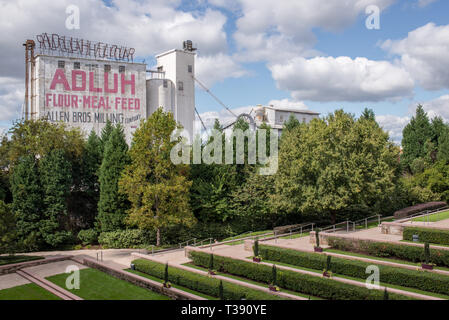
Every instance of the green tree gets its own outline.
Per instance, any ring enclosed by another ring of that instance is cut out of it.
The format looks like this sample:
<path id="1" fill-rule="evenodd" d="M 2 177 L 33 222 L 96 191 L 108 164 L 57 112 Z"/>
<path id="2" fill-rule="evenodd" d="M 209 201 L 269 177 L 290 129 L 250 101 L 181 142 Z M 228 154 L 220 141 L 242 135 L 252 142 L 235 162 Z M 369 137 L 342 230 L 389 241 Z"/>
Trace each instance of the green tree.
<path id="1" fill-rule="evenodd" d="M 401 161 L 408 170 L 416 158 L 425 158 L 428 153 L 426 149 L 426 142 L 434 138 L 434 132 L 433 130 L 427 114 L 423 109 L 422 105 L 418 105 L 415 116 L 411 120 L 409 124 L 407 124 L 403 131 L 403 137 L 402 141 L 403 153 L 401 157 Z"/>
<path id="2" fill-rule="evenodd" d="M 100 185 L 99 182 L 99 170 L 102 162 L 101 141 L 94 131 L 92 130 L 85 145 L 82 155 L 80 173 L 80 184 L 79 191 L 75 200 L 77 206 L 82 209 L 83 228 L 92 228 L 94 225 L 95 219 L 97 215 L 97 209 L 99 198 Z"/>
<path id="3" fill-rule="evenodd" d="M 297 214 L 318 214 L 324 217 L 329 217 L 331 222 L 335 223 L 338 217 L 347 218 L 348 211 L 360 212 L 361 215 L 372 214 L 380 211 L 382 206 L 395 200 L 389 198 L 393 192 L 399 176 L 398 164 L 399 148 L 389 141 L 388 134 L 383 131 L 375 122 L 364 119 L 355 120 L 353 115 L 344 113 L 341 109 L 323 119 L 315 119 L 307 125 L 301 126 L 285 134 L 279 150 L 279 169 L 275 178 L 275 191 L 276 195 L 273 199 L 273 205 L 277 210 Z"/>
<path id="4" fill-rule="evenodd" d="M 0 200 L 0 254 L 10 253 L 8 254 L 14 253 L 17 247 L 16 240 L 17 235 L 16 224 L 16 218 L 9 205 L 5 204 L 4 201 Z"/>
<path id="5" fill-rule="evenodd" d="M 11 176 L 11 190 L 13 198 L 12 209 L 16 216 L 17 222 L 17 235 L 21 246 L 28 250 L 33 250 L 38 249 L 42 241 L 40 230 L 40 220 L 42 219 L 43 201 L 43 195 L 38 172 L 38 166 L 34 156 L 28 155 L 18 160 L 18 162 Z"/>
<path id="6" fill-rule="evenodd" d="M 43 204 L 44 206 L 42 219 L 39 221 L 40 227 L 40 233 L 47 245 L 54 247 L 61 244 L 68 239 L 70 235 L 69 231 L 64 230 L 64 222 L 67 218 L 67 200 L 72 184 L 72 172 L 71 164 L 65 157 L 65 152 L 60 149 L 53 150 L 42 159 L 39 166 L 40 179 L 43 192 Z"/>
<path id="7" fill-rule="evenodd" d="M 157 231 L 157 245 L 161 245 L 161 228 L 177 225 L 192 225 L 195 221 L 189 205 L 189 189 L 192 183 L 188 179 L 189 173 L 187 164 L 173 164 L 170 156 L 172 149 L 182 141 L 182 136 L 171 142 L 171 136 L 173 131 L 180 128 L 175 121 L 172 112 L 164 113 L 161 107 L 142 123 L 134 135 L 130 152 L 131 162 L 125 169 L 120 184 L 121 191 L 128 196 L 131 206 L 126 220 L 128 224 L 135 226 L 141 229 L 153 230 Z"/>
<path id="8" fill-rule="evenodd" d="M 438 139 L 438 147 L 437 160 L 440 161 L 444 162 L 449 165 L 449 127 L 447 124 L 442 131 L 441 134 Z"/>
<path id="9" fill-rule="evenodd" d="M 103 128 L 101 132 L 101 134 L 99 138 L 100 140 L 100 151 L 103 156 L 104 150 L 105 152 L 106 145 L 111 135 L 114 130 L 114 127 L 109 119 L 108 119 L 105 126 Z"/>
<path id="10" fill-rule="evenodd" d="M 360 118 L 363 119 L 367 120 L 376 121 L 375 114 L 373 110 L 368 108 L 365 108 L 362 113 Z"/>
<path id="11" fill-rule="evenodd" d="M 283 128 L 283 132 L 291 130 L 301 125 L 300 121 L 292 114 L 291 114 L 287 121 L 284 123 Z"/>
<path id="12" fill-rule="evenodd" d="M 97 224 L 99 229 L 103 232 L 119 230 L 124 227 L 124 219 L 126 215 L 126 211 L 129 207 L 126 195 L 119 192 L 119 188 L 118 183 L 125 167 L 129 164 L 130 160 L 128 152 L 128 146 L 125 140 L 125 136 L 121 125 L 117 125 L 113 130 L 105 146 L 102 163 L 99 169 L 100 195 L 99 194 Z M 138 189 L 138 184 L 133 187 Z"/>

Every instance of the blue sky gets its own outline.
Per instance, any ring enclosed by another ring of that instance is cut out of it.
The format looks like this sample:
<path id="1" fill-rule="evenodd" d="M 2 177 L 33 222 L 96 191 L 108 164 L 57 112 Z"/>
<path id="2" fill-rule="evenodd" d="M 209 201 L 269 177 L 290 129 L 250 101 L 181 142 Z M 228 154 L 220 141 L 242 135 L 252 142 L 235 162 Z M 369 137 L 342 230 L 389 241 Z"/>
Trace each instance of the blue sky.
<path id="1" fill-rule="evenodd" d="M 138 57 L 153 66 L 155 54 L 174 48 L 180 48 L 183 40 L 191 39 L 198 48 L 196 64 L 196 77 L 203 82 L 229 107 L 243 112 L 258 104 L 273 104 L 280 107 L 309 109 L 326 114 L 340 108 L 358 115 L 366 106 L 374 109 L 379 122 L 396 142 L 400 142 L 402 129 L 409 120 L 417 103 L 422 103 L 431 117 L 440 116 L 449 122 L 449 2 L 445 0 L 279 0 L 63 0 L 28 0 L 21 3 L 5 0 L 0 0 L 0 27 L 5 35 L 0 41 L 0 126 L 7 129 L 20 113 L 20 107 L 23 102 L 23 41 L 45 31 L 135 47 Z M 220 105 L 198 86 L 196 92 L 196 106 L 207 124 L 211 124 L 216 117 L 225 123 L 233 119 Z M 80 8 L 81 28 L 77 30 L 67 30 L 64 25 L 66 7 L 73 4 Z M 370 30 L 365 27 L 366 9 L 370 4 L 380 9 L 380 30 Z"/>

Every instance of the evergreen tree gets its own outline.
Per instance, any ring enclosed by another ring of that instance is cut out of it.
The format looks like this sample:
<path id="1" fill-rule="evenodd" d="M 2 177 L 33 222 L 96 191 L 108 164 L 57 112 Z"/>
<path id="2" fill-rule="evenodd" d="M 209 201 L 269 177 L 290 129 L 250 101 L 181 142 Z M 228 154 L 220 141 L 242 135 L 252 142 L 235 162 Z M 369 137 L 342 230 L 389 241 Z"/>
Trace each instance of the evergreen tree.
<path id="1" fill-rule="evenodd" d="M 362 113 L 360 119 L 370 120 L 372 121 L 376 121 L 375 114 L 373 110 L 368 108 L 365 108 Z"/>
<path id="2" fill-rule="evenodd" d="M 447 125 L 446 125 L 438 139 L 438 147 L 437 160 L 449 164 L 449 126 Z"/>
<path id="3" fill-rule="evenodd" d="M 44 205 L 43 216 L 39 223 L 41 235 L 47 245 L 54 247 L 64 242 L 69 236 L 71 232 L 65 231 L 63 223 L 67 216 L 67 198 L 69 194 L 72 183 L 71 163 L 66 160 L 64 150 L 57 149 L 52 151 L 42 159 L 39 166 L 39 170 L 43 194 L 43 203 Z"/>
<path id="4" fill-rule="evenodd" d="M 404 164 L 405 168 L 411 168 L 414 160 L 420 158 L 425 158 L 427 154 L 426 146 L 426 142 L 434 138 L 434 133 L 427 114 L 421 105 L 418 105 L 415 115 L 403 130 L 403 137 L 402 141 L 403 153 L 400 161 Z"/>
<path id="5" fill-rule="evenodd" d="M 99 170 L 102 161 L 101 142 L 100 138 L 96 135 L 95 131 L 92 130 L 86 143 L 82 157 L 81 166 L 81 187 L 78 196 L 82 203 L 77 202 L 79 206 L 83 208 L 83 216 L 84 228 L 92 228 L 97 214 L 97 209 L 99 198 L 99 192 L 100 188 L 99 181 Z"/>
<path id="6" fill-rule="evenodd" d="M 283 128 L 283 132 L 291 130 L 301 125 L 300 121 L 292 114 L 291 114 L 287 121 L 284 123 Z"/>
<path id="7" fill-rule="evenodd" d="M 15 251 L 17 247 L 16 242 L 17 233 L 16 226 L 16 218 L 9 205 L 5 204 L 4 201 L 0 200 L 0 254 L 11 253 Z"/>
<path id="8" fill-rule="evenodd" d="M 118 182 L 126 165 L 129 164 L 128 146 L 125 140 L 125 136 L 121 125 L 117 125 L 112 131 L 108 140 L 105 146 L 103 158 L 99 171 L 100 193 L 98 205 L 97 225 L 99 230 L 103 232 L 119 230 L 124 226 L 124 218 L 129 205 L 126 195 L 119 192 Z M 134 188 L 140 187 L 135 184 Z"/>
<path id="9" fill-rule="evenodd" d="M 218 296 L 220 300 L 224 300 L 223 287 L 223 283 L 221 279 L 219 283 Z"/>
<path id="10" fill-rule="evenodd" d="M 131 208 L 128 212 L 127 223 L 143 229 L 156 231 L 157 245 L 161 245 L 161 229 L 176 225 L 192 225 L 195 221 L 189 205 L 189 189 L 192 183 L 188 179 L 189 173 L 187 164 L 174 164 L 171 159 L 171 152 L 182 143 L 182 136 L 173 142 L 171 138 L 173 130 L 180 129 L 170 112 L 166 113 L 160 108 L 143 122 L 134 134 L 132 145 L 130 151 L 131 163 L 126 168 L 120 182 L 121 191 L 128 196 L 131 203 Z"/>
<path id="11" fill-rule="evenodd" d="M 114 127 L 109 119 L 108 119 L 104 128 L 102 129 L 100 137 L 99 136 L 100 142 L 100 151 L 103 156 L 106 146 L 106 145 L 114 129 Z"/>
<path id="12" fill-rule="evenodd" d="M 34 250 L 38 249 L 42 241 L 39 224 L 42 217 L 43 203 L 43 197 L 42 188 L 40 183 L 37 163 L 34 156 L 30 155 L 19 159 L 11 176 L 11 190 L 13 198 L 12 209 L 16 216 L 17 222 L 17 234 L 19 243 L 27 250 Z"/>

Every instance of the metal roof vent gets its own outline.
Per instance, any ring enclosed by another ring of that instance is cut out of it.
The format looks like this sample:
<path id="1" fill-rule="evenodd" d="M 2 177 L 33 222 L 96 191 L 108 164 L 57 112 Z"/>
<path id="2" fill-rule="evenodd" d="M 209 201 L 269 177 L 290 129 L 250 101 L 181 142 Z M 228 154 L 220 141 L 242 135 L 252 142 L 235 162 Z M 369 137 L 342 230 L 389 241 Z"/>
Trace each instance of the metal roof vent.
<path id="1" fill-rule="evenodd" d="M 197 50 L 197 48 L 193 48 L 193 44 L 191 40 L 187 40 L 183 42 L 183 47 L 184 51 L 195 52 L 193 51 Z"/>

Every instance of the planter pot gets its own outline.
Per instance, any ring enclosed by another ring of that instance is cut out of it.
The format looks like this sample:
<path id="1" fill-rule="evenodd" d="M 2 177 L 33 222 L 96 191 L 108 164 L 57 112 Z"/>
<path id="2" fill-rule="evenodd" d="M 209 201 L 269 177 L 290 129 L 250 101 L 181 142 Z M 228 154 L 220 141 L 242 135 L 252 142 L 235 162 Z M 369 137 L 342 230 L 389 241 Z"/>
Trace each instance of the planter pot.
<path id="1" fill-rule="evenodd" d="M 277 290 L 275 286 L 271 286 L 270 284 L 269 289 L 270 291 L 277 292 Z"/>
<path id="2" fill-rule="evenodd" d="M 314 252 L 323 252 L 323 248 L 319 247 L 314 247 Z"/>
<path id="3" fill-rule="evenodd" d="M 171 288 L 171 285 L 169 284 L 164 283 L 163 286 L 165 288 Z"/>
<path id="4" fill-rule="evenodd" d="M 217 274 L 213 271 L 210 271 L 209 269 L 208 274 L 213 276 Z"/>
<path id="5" fill-rule="evenodd" d="M 422 265 L 422 269 L 429 270 L 433 270 L 433 265 L 431 265 L 423 263 Z"/>
<path id="6" fill-rule="evenodd" d="M 261 258 L 259 258 L 253 257 L 253 262 L 260 263 L 261 262 Z"/>
<path id="7" fill-rule="evenodd" d="M 323 273 L 323 277 L 325 277 L 330 278 L 330 274 L 328 272 L 324 271 Z"/>

